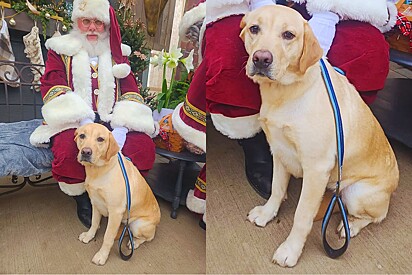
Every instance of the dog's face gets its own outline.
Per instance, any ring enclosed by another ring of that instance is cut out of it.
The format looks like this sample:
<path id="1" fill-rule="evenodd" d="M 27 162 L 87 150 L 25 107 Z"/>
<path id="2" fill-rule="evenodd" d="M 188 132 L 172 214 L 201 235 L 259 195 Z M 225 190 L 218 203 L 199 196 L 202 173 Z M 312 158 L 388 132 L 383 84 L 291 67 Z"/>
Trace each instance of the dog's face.
<path id="1" fill-rule="evenodd" d="M 302 77 L 308 68 L 313 65 L 322 57 L 323 51 L 309 26 L 307 22 L 299 13 L 292 9 L 284 6 L 276 5 L 262 7 L 245 15 L 242 20 L 241 25 L 242 31 L 240 35 L 244 42 L 246 50 L 249 55 L 246 71 L 247 75 L 255 82 L 260 84 L 266 82 L 278 82 L 284 85 L 287 85 L 297 81 Z"/>
<path id="2" fill-rule="evenodd" d="M 88 124 L 78 128 L 75 132 L 75 141 L 79 150 L 78 156 L 77 158 L 80 163 L 85 166 L 90 165 L 103 166 L 119 151 L 119 147 L 111 132 L 103 125 L 92 123 L 94 124 Z"/>

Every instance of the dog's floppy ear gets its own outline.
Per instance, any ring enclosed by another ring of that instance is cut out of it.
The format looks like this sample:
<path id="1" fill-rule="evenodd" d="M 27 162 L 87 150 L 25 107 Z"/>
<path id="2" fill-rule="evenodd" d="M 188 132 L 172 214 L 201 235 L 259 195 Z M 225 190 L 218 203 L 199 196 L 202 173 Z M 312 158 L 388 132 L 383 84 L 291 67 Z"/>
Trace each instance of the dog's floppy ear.
<path id="1" fill-rule="evenodd" d="M 306 21 L 304 24 L 304 38 L 302 54 L 300 60 L 299 68 L 301 73 L 305 73 L 308 68 L 313 65 L 318 61 L 320 60 L 323 54 L 323 51 L 318 42 L 315 36 L 308 23 Z"/>
<path id="2" fill-rule="evenodd" d="M 243 16 L 241 21 L 240 23 L 240 27 L 242 30 L 239 36 L 244 42 L 244 35 L 246 30 L 245 29 L 247 17 L 247 14 Z"/>
<path id="3" fill-rule="evenodd" d="M 76 129 L 74 135 L 74 141 L 77 142 L 78 136 L 78 129 Z"/>
<path id="4" fill-rule="evenodd" d="M 117 142 L 114 138 L 111 132 L 110 131 L 109 135 L 107 151 L 106 150 L 105 160 L 108 161 L 115 155 L 119 152 L 120 149 Z"/>

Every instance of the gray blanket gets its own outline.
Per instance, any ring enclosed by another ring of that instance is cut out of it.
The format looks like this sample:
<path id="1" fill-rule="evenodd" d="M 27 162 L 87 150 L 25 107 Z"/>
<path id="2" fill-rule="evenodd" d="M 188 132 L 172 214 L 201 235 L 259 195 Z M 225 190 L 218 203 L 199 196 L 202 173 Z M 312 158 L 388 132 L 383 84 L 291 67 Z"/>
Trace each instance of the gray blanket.
<path id="1" fill-rule="evenodd" d="M 36 119 L 34 120 L 17 122 L 13 123 L 0 123 L 0 177 L 12 175 L 25 176 L 30 176 L 40 174 L 51 171 L 51 165 L 53 158 L 53 154 L 49 148 L 41 148 L 35 147 L 30 144 L 29 138 L 34 129 L 42 123 L 42 119 Z"/>

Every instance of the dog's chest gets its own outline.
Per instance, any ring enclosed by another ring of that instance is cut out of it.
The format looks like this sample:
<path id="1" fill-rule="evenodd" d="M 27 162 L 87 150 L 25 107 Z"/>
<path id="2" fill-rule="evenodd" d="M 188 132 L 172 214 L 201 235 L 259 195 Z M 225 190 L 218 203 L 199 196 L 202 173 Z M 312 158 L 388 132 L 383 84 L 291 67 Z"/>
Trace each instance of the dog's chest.
<path id="1" fill-rule="evenodd" d="M 272 154 L 276 156 L 280 160 L 290 174 L 291 173 L 294 177 L 302 177 L 302 169 L 301 162 L 299 158 L 295 143 L 295 138 L 293 130 L 293 126 L 287 124 L 283 122 L 281 124 L 279 121 L 261 114 L 260 120 L 261 122 L 261 126 L 267 138 Z"/>
<path id="2" fill-rule="evenodd" d="M 108 210 L 107 203 L 103 190 L 96 189 L 94 188 L 90 188 L 88 191 L 93 207 L 96 207 L 97 209 L 103 216 L 108 217 Z"/>

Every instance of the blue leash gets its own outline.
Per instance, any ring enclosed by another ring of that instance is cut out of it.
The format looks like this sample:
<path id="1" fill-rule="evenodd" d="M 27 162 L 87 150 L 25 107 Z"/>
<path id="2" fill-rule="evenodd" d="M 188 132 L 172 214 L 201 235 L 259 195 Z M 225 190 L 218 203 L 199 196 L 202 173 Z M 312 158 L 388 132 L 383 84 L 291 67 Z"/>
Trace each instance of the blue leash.
<path id="1" fill-rule="evenodd" d="M 119 251 L 120 255 L 123 260 L 128 260 L 132 257 L 134 250 L 134 248 L 133 235 L 129 226 L 130 211 L 131 203 L 131 198 L 129 181 L 124 164 L 120 152 L 118 154 L 118 159 L 122 172 L 125 182 L 126 187 L 127 207 L 127 219 L 126 223 L 124 227 L 118 243 Z M 128 237 L 131 244 L 131 252 L 127 255 L 123 253 L 121 248 L 126 232 L 128 235 Z"/>
<path id="2" fill-rule="evenodd" d="M 336 189 L 329 204 L 322 222 L 322 236 L 324 249 L 328 256 L 332 258 L 336 258 L 342 255 L 347 250 L 350 239 L 350 232 L 347 214 L 340 195 L 340 184 L 342 177 L 342 170 L 344 155 L 344 142 L 342 120 L 338 103 L 329 74 L 323 59 L 321 59 L 320 62 L 322 74 L 328 93 L 329 97 L 334 113 L 337 143 L 338 163 L 338 179 L 336 183 Z M 326 231 L 336 203 L 337 201 L 344 226 L 345 234 L 345 243 L 340 249 L 333 249 L 326 240 Z M 336 69 L 339 73 L 344 74 L 340 69 Z"/>

